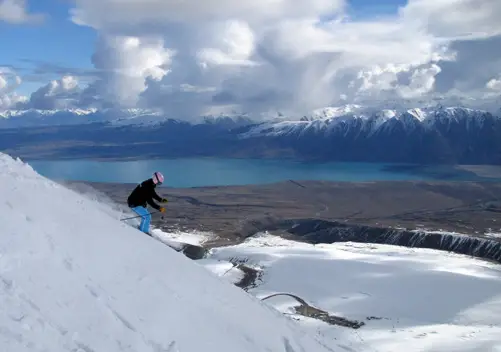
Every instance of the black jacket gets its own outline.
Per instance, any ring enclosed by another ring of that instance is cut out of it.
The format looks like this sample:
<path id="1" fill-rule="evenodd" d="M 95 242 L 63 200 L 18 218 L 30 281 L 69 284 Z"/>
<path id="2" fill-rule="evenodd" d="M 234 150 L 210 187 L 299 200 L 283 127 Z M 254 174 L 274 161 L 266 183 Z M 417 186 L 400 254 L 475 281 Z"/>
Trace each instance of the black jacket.
<path id="1" fill-rule="evenodd" d="M 148 204 L 159 211 L 160 206 L 156 204 L 153 200 L 154 199 L 160 202 L 162 201 L 162 198 L 156 193 L 155 189 L 156 185 L 154 184 L 152 179 L 147 179 L 149 180 L 144 181 L 136 187 L 128 197 L 128 203 L 129 207 L 133 207 L 140 206 L 146 207 Z"/>

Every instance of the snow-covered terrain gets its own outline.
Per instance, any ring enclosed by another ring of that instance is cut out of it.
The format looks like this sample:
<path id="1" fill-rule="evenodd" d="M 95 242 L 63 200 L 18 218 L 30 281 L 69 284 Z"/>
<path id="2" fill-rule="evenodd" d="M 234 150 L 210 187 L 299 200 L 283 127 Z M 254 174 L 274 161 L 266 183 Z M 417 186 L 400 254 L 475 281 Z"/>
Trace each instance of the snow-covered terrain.
<path id="1" fill-rule="evenodd" d="M 275 120 L 257 125 L 242 135 L 243 138 L 249 138 L 267 136 L 301 135 L 307 132 L 326 135 L 333 134 L 341 134 L 358 133 L 364 136 L 370 136 L 386 129 L 387 131 L 400 126 L 407 131 L 412 131 L 417 128 L 432 129 L 442 125 L 449 129 L 451 125 L 464 123 L 468 126 L 482 127 L 488 117 L 492 116 L 489 112 L 485 111 L 459 107 L 438 107 L 418 108 L 401 111 L 391 110 L 374 111 L 360 107 L 355 107 L 351 109 L 327 108 L 314 112 L 311 116 L 292 121 L 287 119 Z"/>
<path id="2" fill-rule="evenodd" d="M 260 299 L 275 293 L 289 293 L 299 296 L 312 306 L 326 311 L 333 315 L 364 322 L 364 326 L 356 330 L 328 324 L 321 321 L 293 314 L 292 307 L 299 305 L 292 297 L 278 296 L 265 300 L 286 314 L 291 314 L 313 333 L 319 333 L 334 344 L 342 345 L 342 351 L 392 352 L 432 352 L 501 351 L 501 266 L 469 257 L 433 250 L 355 243 L 340 243 L 329 245 L 313 245 L 285 240 L 277 237 L 261 234 L 240 245 L 214 249 L 208 259 L 199 263 L 230 282 L 238 282 L 243 275 L 237 268 L 233 268 L 227 262 L 245 262 L 248 266 L 257 268 L 263 273 L 256 288 L 248 290 Z"/>
<path id="3" fill-rule="evenodd" d="M 182 243 L 185 243 L 195 245 L 202 245 L 208 240 L 213 238 L 215 236 L 209 232 L 197 231 L 189 232 L 179 231 L 167 233 L 155 228 L 153 228 L 151 233 L 155 236 L 160 239 L 171 240 Z"/>
<path id="4" fill-rule="evenodd" d="M 139 109 L 104 109 L 100 110 L 94 109 L 72 109 L 50 110 L 28 109 L 30 110 L 10 110 L 0 111 L 0 128 L 38 127 L 43 126 L 61 126 L 95 123 L 109 123 L 116 126 L 131 125 L 152 125 L 165 122 L 166 118 L 161 115 L 158 111 L 154 111 Z"/>
<path id="5" fill-rule="evenodd" d="M 108 206 L 40 176 L 28 165 L 0 153 L 0 297 L 0 351 L 11 352 L 37 351 L 110 352 L 119 351 L 142 352 L 190 352 L 213 351 L 223 352 L 308 351 L 332 351 L 337 349 L 337 342 L 331 342 L 329 347 L 324 346 L 319 337 L 307 332 L 298 324 L 174 250 L 154 239 L 119 221 L 121 214 L 111 210 Z"/>
<path id="6" fill-rule="evenodd" d="M 293 116 L 277 113 L 273 115 L 267 114 L 257 116 L 240 113 L 200 116 L 195 116 L 189 121 L 194 124 L 205 123 L 226 125 L 233 126 L 242 126 L 255 124 L 256 126 L 241 136 L 246 137 L 285 135 L 307 131 L 321 133 L 327 133 L 339 130 L 348 131 L 355 128 L 371 135 L 381 129 L 391 127 L 397 121 L 403 124 L 406 129 L 413 129 L 417 126 L 432 128 L 438 124 L 443 124 L 447 125 L 464 122 L 471 124 L 482 125 L 490 112 L 462 107 L 428 107 L 398 110 L 390 109 L 379 110 L 358 105 L 347 105 L 337 107 L 327 107 L 313 110 L 308 116 Z M 176 121 L 176 117 L 165 115 L 161 111 L 142 109 L 83 109 L 41 110 L 32 109 L 28 110 L 10 110 L 0 111 L 0 128 L 29 127 L 59 125 L 75 125 L 96 122 L 108 123 L 112 126 L 122 126 L 151 127 L 170 121 Z"/>
<path id="7" fill-rule="evenodd" d="M 122 127 L 126 126 L 141 127 L 154 127 L 170 121 L 187 122 L 179 120 L 174 116 L 167 115 L 158 110 L 140 109 L 72 109 L 50 110 L 28 109 L 30 110 L 8 110 L 0 111 L 0 128 L 40 127 L 45 126 L 64 126 L 94 123 L 106 124 L 112 127 Z M 189 123 L 196 124 L 204 123 L 211 124 L 228 125 L 233 127 L 236 125 L 247 125 L 253 123 L 253 120 L 242 114 L 227 115 L 212 115 L 193 117 Z"/>
<path id="8" fill-rule="evenodd" d="M 106 115 L 95 109 L 76 109 L 50 110 L 28 109 L 30 110 L 8 110 L 0 111 L 0 128 L 9 128 L 32 127 L 46 126 L 63 125 L 75 125 L 84 124 L 106 120 Z"/>

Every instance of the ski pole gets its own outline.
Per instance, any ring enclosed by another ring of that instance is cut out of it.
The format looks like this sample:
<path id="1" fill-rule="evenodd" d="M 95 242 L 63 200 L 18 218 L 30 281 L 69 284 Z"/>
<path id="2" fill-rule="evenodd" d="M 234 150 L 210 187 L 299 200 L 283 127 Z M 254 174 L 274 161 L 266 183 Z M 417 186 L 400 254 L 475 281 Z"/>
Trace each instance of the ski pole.
<path id="1" fill-rule="evenodd" d="M 158 211 L 155 212 L 142 215 L 135 216 L 133 217 L 126 218 L 119 220 L 122 221 L 132 219 L 133 219 L 146 216 L 147 215 L 151 215 L 155 213 L 158 213 Z"/>

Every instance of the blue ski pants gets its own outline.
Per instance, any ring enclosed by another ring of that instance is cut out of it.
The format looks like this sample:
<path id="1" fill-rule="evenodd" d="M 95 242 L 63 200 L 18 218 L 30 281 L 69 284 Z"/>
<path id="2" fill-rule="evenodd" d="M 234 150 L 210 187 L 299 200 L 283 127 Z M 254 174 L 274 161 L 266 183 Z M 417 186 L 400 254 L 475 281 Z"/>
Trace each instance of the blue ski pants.
<path id="1" fill-rule="evenodd" d="M 148 234 L 149 232 L 150 225 L 151 219 L 151 215 L 146 208 L 141 206 L 138 206 L 131 209 L 136 213 L 141 216 L 141 222 L 139 227 L 140 231 L 141 231 Z"/>

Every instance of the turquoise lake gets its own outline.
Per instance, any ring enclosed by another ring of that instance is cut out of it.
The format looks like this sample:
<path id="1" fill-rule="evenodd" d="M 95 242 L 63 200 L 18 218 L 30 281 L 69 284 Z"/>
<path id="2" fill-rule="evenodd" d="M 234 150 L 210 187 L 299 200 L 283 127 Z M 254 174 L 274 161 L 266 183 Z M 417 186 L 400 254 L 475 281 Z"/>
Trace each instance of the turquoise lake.
<path id="1" fill-rule="evenodd" d="M 263 184 L 291 180 L 318 180 L 355 182 L 364 181 L 400 181 L 423 180 L 481 181 L 486 180 L 472 173 L 460 170 L 453 167 L 423 167 L 403 165 L 372 163 L 343 163 L 339 162 L 325 163 L 311 163 L 276 160 L 190 158 L 182 159 L 165 159 L 122 161 L 64 160 L 35 160 L 27 162 L 39 173 L 54 180 L 123 183 L 137 183 L 151 176 L 152 172 L 157 171 L 163 172 L 165 176 L 165 186 L 182 188 L 187 187 L 216 186 L 252 184 Z"/>

